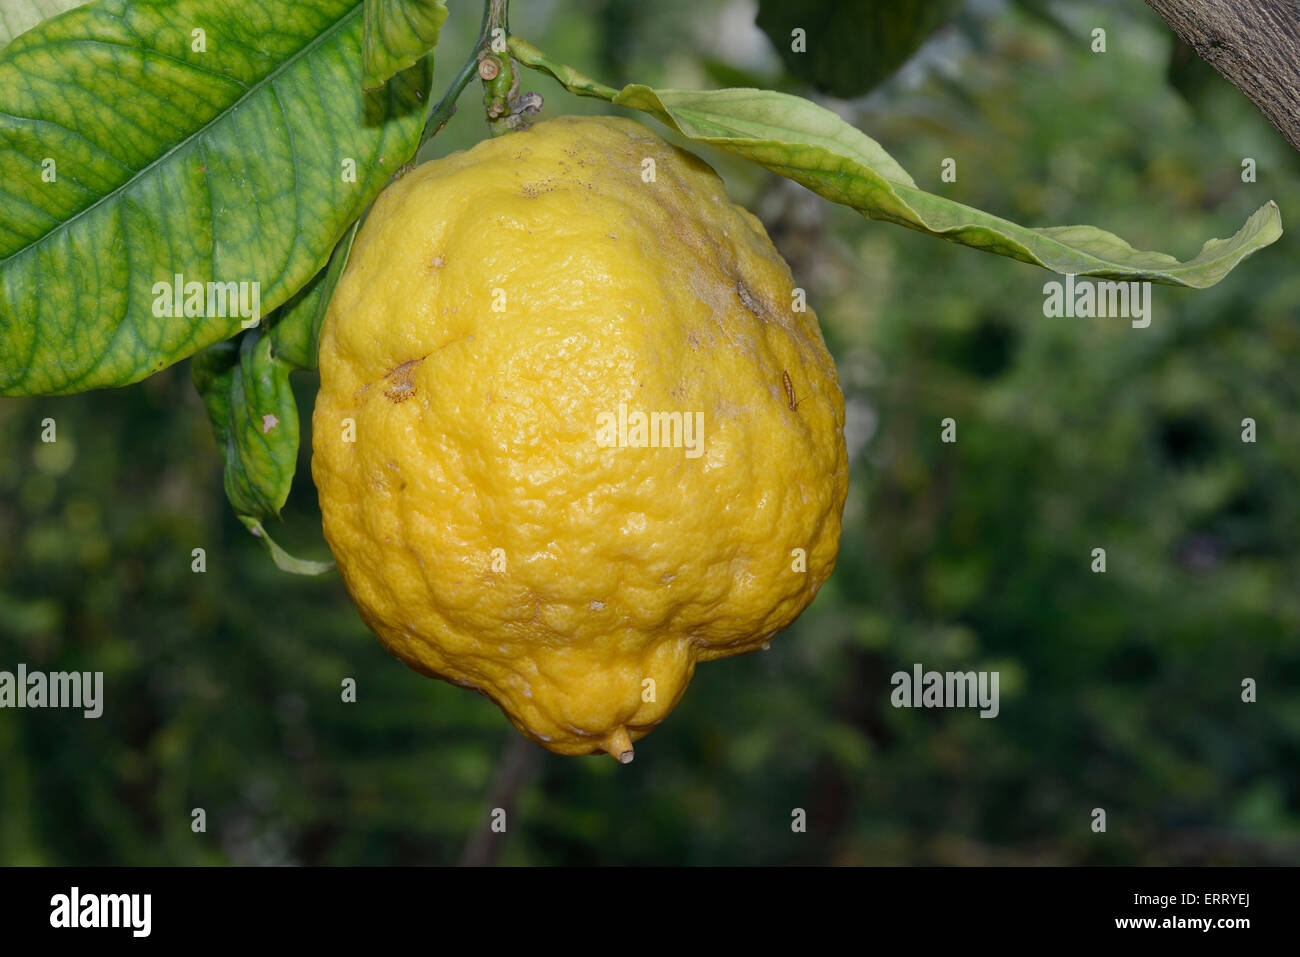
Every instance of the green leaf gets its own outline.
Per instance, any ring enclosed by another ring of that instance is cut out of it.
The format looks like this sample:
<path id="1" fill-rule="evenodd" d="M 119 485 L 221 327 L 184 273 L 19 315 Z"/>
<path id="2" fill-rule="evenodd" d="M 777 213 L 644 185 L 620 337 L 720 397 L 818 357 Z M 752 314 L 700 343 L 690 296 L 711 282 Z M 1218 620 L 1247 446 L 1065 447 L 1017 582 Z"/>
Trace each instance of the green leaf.
<path id="1" fill-rule="evenodd" d="M 790 73 L 837 97 L 854 97 L 867 92 L 900 68 L 933 32 L 957 15 L 963 0 L 778 0 L 760 0 L 756 23 L 767 34 Z M 793 30 L 802 30 L 802 51 L 795 48 Z"/>
<path id="2" fill-rule="evenodd" d="M 296 465 L 299 440 L 299 424 L 295 400 L 289 382 L 290 364 L 272 354 L 272 338 L 261 329 L 247 331 L 237 339 L 219 343 L 194 357 L 192 365 L 193 380 L 206 406 L 224 463 L 224 488 L 237 514 L 259 518 L 277 517 L 288 496 Z"/>
<path id="3" fill-rule="evenodd" d="M 249 330 L 236 339 L 220 342 L 193 357 L 191 374 L 205 404 L 224 463 L 223 480 L 226 494 L 242 523 L 265 544 L 278 567 L 292 573 L 315 575 L 332 568 L 333 564 L 295 558 L 274 542 L 266 531 L 262 522 L 278 515 L 288 496 L 295 469 L 299 442 L 299 425 L 296 406 L 289 382 L 290 365 L 273 354 L 271 336 L 263 329 Z"/>
<path id="4" fill-rule="evenodd" d="M 240 519 L 253 535 L 263 541 L 277 566 L 284 571 L 299 575 L 314 576 L 330 571 L 336 566 L 332 561 L 323 562 L 298 558 L 292 555 L 276 543 L 266 531 L 261 521 L 241 514 Z"/>
<path id="5" fill-rule="evenodd" d="M 0 394 L 61 393 L 131 383 L 240 330 L 243 316 L 219 295 L 244 283 L 243 314 L 267 314 L 320 272 L 336 243 L 418 145 L 430 81 L 424 60 L 371 95 L 361 93 L 362 10 L 360 0 L 264 0 L 256 5 L 206 0 L 102 0 L 40 24 L 0 51 L 0 272 Z M 182 301 L 196 311 L 213 315 L 165 315 L 175 300 L 167 291 L 178 274 L 200 294 Z"/>
<path id="6" fill-rule="evenodd" d="M 86 3 L 88 0 L 3 0 L 0 4 L 0 48 L 24 32 L 31 29 L 44 20 Z"/>
<path id="7" fill-rule="evenodd" d="M 270 333 L 274 355 L 298 369 L 316 369 L 320 329 L 335 287 L 348 261 L 353 240 L 360 224 L 359 220 L 348 229 L 331 256 L 328 266 L 277 311 L 270 325 Z"/>
<path id="8" fill-rule="evenodd" d="M 319 331 L 334 288 L 345 266 L 360 221 L 352 224 L 332 254 L 328 266 L 269 318 L 263 327 L 246 332 L 236 339 L 220 342 L 197 354 L 192 361 L 192 376 L 207 410 L 223 460 L 223 482 L 230 504 L 252 533 L 263 540 L 279 568 L 301 574 L 318 574 L 333 565 L 294 558 L 273 542 L 261 522 L 278 515 L 287 499 L 296 469 L 300 435 L 297 408 L 288 377 L 292 370 L 316 368 Z"/>
<path id="9" fill-rule="evenodd" d="M 448 15 L 444 0 L 364 0 L 363 86 L 367 90 L 377 90 L 391 77 L 414 64 L 432 51 L 437 44 L 442 26 Z"/>
<path id="10" fill-rule="evenodd" d="M 657 90 L 635 84 L 616 91 L 552 61 L 525 41 L 512 37 L 510 50 L 523 63 L 551 74 L 570 91 L 650 113 L 689 139 L 730 151 L 797 182 L 828 199 L 852 207 L 870 218 L 887 221 L 941 238 L 1064 273 L 1202 288 L 1216 284 L 1245 257 L 1275 241 L 1282 233 L 1279 210 L 1271 200 L 1254 213 L 1231 239 L 1209 239 L 1195 258 L 1184 262 L 1164 253 L 1137 250 L 1118 237 L 1091 225 L 1029 228 L 917 188 L 910 176 L 874 141 L 826 109 L 801 98 L 775 92 L 746 89 L 707 91 Z"/>

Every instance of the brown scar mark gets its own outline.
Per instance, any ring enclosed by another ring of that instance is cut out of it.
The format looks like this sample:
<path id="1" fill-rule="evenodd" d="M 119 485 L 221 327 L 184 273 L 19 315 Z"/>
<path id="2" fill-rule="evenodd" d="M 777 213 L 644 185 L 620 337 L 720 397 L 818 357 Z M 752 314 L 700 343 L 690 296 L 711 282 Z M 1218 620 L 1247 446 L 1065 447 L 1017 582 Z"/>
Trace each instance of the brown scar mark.
<path id="1" fill-rule="evenodd" d="M 445 264 L 446 260 L 443 255 L 437 255 L 431 261 L 431 267 L 435 269 L 441 269 Z"/>
<path id="2" fill-rule="evenodd" d="M 737 280 L 735 287 L 736 292 L 743 306 L 757 318 L 763 318 L 761 307 L 761 303 L 753 295 L 743 281 Z"/>
<path id="3" fill-rule="evenodd" d="M 401 403 L 415 394 L 416 390 L 413 380 L 413 370 L 428 356 L 423 356 L 416 359 L 407 360 L 388 372 L 383 378 L 387 380 L 392 380 L 392 384 L 384 391 L 384 396 L 395 404 Z"/>
<path id="4" fill-rule="evenodd" d="M 381 378 L 393 381 L 384 392 L 384 396 L 395 404 L 401 403 L 416 393 L 413 377 L 414 369 L 433 353 L 429 352 L 422 356 L 405 361 L 392 369 Z M 439 351 L 463 340 L 473 340 L 472 333 L 453 338 L 436 347 L 433 351 Z M 354 398 L 360 396 L 369 388 L 368 384 L 354 394 Z"/>

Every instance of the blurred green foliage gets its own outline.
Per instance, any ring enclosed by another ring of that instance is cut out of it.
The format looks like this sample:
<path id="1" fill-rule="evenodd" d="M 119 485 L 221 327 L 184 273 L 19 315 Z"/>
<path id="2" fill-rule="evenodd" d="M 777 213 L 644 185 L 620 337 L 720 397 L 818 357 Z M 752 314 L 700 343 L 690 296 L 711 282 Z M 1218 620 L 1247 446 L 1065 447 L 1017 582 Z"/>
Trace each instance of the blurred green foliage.
<path id="1" fill-rule="evenodd" d="M 659 863 L 1300 863 L 1300 454 L 1299 277 L 1295 229 L 1206 292 L 1155 288 L 1153 324 L 1042 317 L 1044 272 L 863 219 L 759 171 L 708 153 L 739 199 L 761 213 L 820 315 L 848 396 L 852 479 L 839 566 L 811 609 L 765 653 L 702 666 L 677 711 L 638 747 L 635 764 L 555 757 L 523 743 L 488 700 L 405 670 L 365 630 L 336 576 L 305 580 L 278 572 L 223 501 L 219 455 L 183 365 L 130 389 L 74 397 L 0 401 L 0 669 L 104 670 L 107 704 L 99 721 L 68 711 L 0 711 L 0 863 Z M 1145 247 L 1187 255 L 1273 197 L 1288 228 L 1300 211 L 1300 159 L 1226 83 L 1201 88 L 1195 115 L 1168 84 L 1169 31 L 1140 5 L 1058 4 L 1050 21 L 984 2 L 866 100 L 841 105 L 927 188 L 1031 224 L 1094 223 Z M 752 3 L 671 0 L 658 4 L 588 2 L 517 5 L 512 26 L 554 56 L 613 84 L 706 85 L 721 71 L 795 89 L 753 21 Z M 916 663 L 938 670 L 999 669 L 1002 714 L 892 709 L 889 676 Z M 305 448 L 278 539 L 297 553 L 324 558 Z M 431 153 L 467 146 L 485 133 L 471 90 Z M 539 77 L 526 77 L 554 113 L 600 111 Z M 443 50 L 465 49 L 479 19 L 460 10 L 447 21 Z M 512 794 L 509 834 L 482 840 L 490 809 Z M 295 385 L 306 430 L 315 382 L 305 374 Z M 1089 52 L 1091 27 L 1109 30 L 1108 54 Z M 1240 182 L 1242 157 L 1258 161 L 1259 182 Z M 1259 703 L 1241 703 L 1242 678 L 1258 681 Z M 942 418 L 957 420 L 958 442 L 939 442 Z M 343 678 L 357 679 L 357 704 L 339 701 Z M 1108 810 L 1108 833 L 1089 830 L 1094 807 Z M 792 809 L 807 809 L 808 833 L 791 833 Z M 1107 549 L 1107 573 L 1089 572 L 1094 547 Z M 945 156 L 958 160 L 956 184 L 938 178 Z M 39 441 L 43 418 L 57 420 L 58 442 Z M 207 549 L 207 573 L 190 572 L 193 548 Z M 207 810 L 208 833 L 191 833 L 194 807 Z M 1258 443 L 1240 441 L 1244 417 L 1258 422 Z M 446 78 L 461 58 L 445 54 L 438 73 Z"/>

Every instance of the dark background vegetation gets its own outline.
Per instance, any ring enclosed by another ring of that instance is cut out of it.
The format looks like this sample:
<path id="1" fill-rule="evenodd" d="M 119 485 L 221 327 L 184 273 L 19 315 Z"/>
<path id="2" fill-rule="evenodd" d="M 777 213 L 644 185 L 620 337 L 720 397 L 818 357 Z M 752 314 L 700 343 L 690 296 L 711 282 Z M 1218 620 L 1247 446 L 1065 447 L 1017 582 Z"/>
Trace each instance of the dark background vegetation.
<path id="1" fill-rule="evenodd" d="M 66 711 L 0 711 L 0 864 L 399 863 L 1300 863 L 1300 444 L 1300 270 L 1300 160 L 1234 89 L 1186 61 L 1170 75 L 1174 38 L 1140 3 L 973 4 L 870 96 L 827 102 L 890 149 L 921 186 L 1031 225 L 1089 222 L 1186 259 L 1210 236 L 1226 236 L 1269 197 L 1279 202 L 1288 233 L 1207 292 L 1155 287 L 1153 324 L 1042 317 L 1044 271 L 863 219 L 762 172 L 708 152 L 735 197 L 760 213 L 820 315 L 847 393 L 852 477 L 838 569 L 808 612 L 765 653 L 702 666 L 681 705 L 637 750 L 635 764 L 551 756 L 522 741 L 488 700 L 405 670 L 364 628 L 336 576 L 304 580 L 279 572 L 226 506 L 210 428 L 183 363 L 135 387 L 81 396 L 0 401 L 0 667 L 105 671 L 107 707 L 97 722 Z M 807 93 L 754 25 L 754 5 L 716 0 L 516 4 L 515 31 L 600 80 L 678 86 L 765 85 Z M 888 676 L 917 662 L 934 669 L 1001 671 L 1001 715 L 892 709 Z M 298 553 L 324 557 L 306 451 L 278 539 Z M 479 24 L 471 5 L 454 3 L 437 65 L 449 79 Z M 432 152 L 464 147 L 486 134 L 473 87 Z M 531 75 L 551 114 L 603 110 Z M 490 807 L 510 805 L 509 834 L 483 839 Z M 339 681 L 356 677 L 359 703 L 340 703 Z M 958 443 L 939 443 L 941 418 L 958 420 Z M 315 381 L 297 382 L 307 429 Z M 1089 572 L 1092 548 L 1107 548 L 1107 574 Z M 1240 182 L 1242 157 L 1257 159 L 1258 183 Z M 958 160 L 958 182 L 939 182 L 942 158 Z M 44 417 L 58 420 L 58 443 L 39 442 Z M 1089 51 L 1095 26 L 1108 29 L 1108 53 Z M 1258 680 L 1259 703 L 1241 702 L 1242 678 Z M 808 833 L 791 833 L 791 809 L 808 810 Z M 191 833 L 192 808 L 207 809 L 208 833 Z M 193 547 L 207 549 L 207 574 L 190 572 Z M 1243 417 L 1258 421 L 1258 443 L 1240 441 Z M 1108 811 L 1106 834 L 1089 829 L 1095 807 Z"/>

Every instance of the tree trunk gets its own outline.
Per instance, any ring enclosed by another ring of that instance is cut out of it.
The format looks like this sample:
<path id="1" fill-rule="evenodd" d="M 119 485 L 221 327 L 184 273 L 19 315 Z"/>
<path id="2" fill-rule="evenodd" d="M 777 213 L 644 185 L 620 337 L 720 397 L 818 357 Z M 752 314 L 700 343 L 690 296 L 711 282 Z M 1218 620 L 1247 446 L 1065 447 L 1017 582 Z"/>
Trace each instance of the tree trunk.
<path id="1" fill-rule="evenodd" d="M 1300 4 L 1294 0 L 1145 0 L 1196 53 L 1250 99 L 1296 150 L 1300 152 Z"/>

